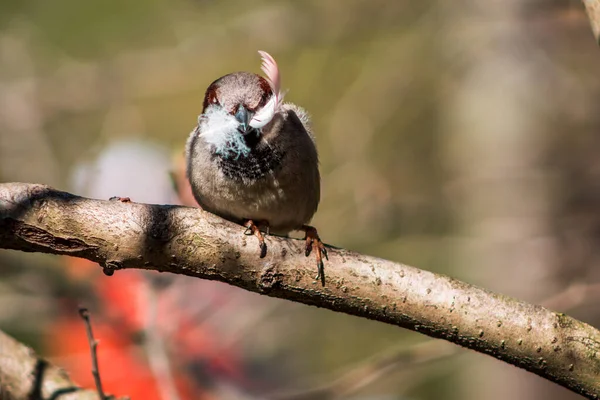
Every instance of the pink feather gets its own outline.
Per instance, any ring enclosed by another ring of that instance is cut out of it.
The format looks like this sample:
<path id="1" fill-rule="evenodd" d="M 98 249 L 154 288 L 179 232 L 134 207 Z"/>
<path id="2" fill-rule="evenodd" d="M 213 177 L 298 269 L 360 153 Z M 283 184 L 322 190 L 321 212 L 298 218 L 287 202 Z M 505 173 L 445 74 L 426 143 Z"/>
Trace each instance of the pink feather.
<path id="1" fill-rule="evenodd" d="M 280 91 L 280 75 L 277 63 L 272 56 L 268 53 L 264 51 L 257 51 L 261 56 L 262 62 L 261 69 L 266 75 L 266 79 L 270 84 L 273 90 L 274 94 L 279 95 Z"/>
<path id="2" fill-rule="evenodd" d="M 275 114 L 279 109 L 282 104 L 284 95 L 280 89 L 280 75 L 277 63 L 271 55 L 263 51 L 258 51 L 261 56 L 262 61 L 261 70 L 266 74 L 266 79 L 270 85 L 273 91 L 273 96 L 261 110 L 260 109 L 250 122 L 250 126 L 257 128 L 261 128 L 271 121 Z"/>

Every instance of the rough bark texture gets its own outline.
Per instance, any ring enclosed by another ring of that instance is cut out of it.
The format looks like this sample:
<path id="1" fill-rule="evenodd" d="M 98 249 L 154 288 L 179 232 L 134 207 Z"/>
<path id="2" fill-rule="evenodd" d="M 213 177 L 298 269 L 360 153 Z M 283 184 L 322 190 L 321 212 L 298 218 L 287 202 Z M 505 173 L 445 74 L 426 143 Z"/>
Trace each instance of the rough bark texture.
<path id="1" fill-rule="evenodd" d="M 72 382 L 64 371 L 52 365 L 45 360 L 37 356 L 32 350 L 0 331 L 0 400 L 32 400 L 51 399 L 72 400 L 99 400 L 97 392 L 80 389 Z"/>
<path id="2" fill-rule="evenodd" d="M 39 185 L 16 183 L 0 184 L 0 248 L 76 256 L 97 262 L 108 271 L 132 268 L 169 272 L 225 282 L 252 291 L 388 323 L 447 340 L 523 368 L 590 398 L 600 397 L 600 332 L 591 326 L 563 314 L 487 291 L 451 278 L 405 265 L 340 249 L 329 248 L 325 288 L 313 279 L 317 270 L 313 258 L 305 258 L 303 241 L 269 236 L 267 258 L 259 259 L 256 238 L 243 236 L 243 228 L 195 208 L 127 203 L 86 199 Z"/>

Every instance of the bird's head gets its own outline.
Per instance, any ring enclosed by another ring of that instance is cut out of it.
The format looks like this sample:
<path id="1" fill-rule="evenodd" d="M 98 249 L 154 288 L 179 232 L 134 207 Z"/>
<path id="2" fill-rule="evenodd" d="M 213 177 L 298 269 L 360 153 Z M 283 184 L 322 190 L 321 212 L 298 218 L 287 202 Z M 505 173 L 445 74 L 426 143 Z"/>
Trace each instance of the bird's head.
<path id="1" fill-rule="evenodd" d="M 215 152 L 224 155 L 246 155 L 250 150 L 248 143 L 259 139 L 263 128 L 272 121 L 282 104 L 283 96 L 280 90 L 280 75 L 276 62 L 268 53 L 259 51 L 262 58 L 262 69 L 266 76 L 262 77 L 254 73 L 238 72 L 226 75 L 213 82 L 207 89 L 203 104 L 203 112 L 199 119 L 200 133 L 208 143 L 214 146 Z"/>

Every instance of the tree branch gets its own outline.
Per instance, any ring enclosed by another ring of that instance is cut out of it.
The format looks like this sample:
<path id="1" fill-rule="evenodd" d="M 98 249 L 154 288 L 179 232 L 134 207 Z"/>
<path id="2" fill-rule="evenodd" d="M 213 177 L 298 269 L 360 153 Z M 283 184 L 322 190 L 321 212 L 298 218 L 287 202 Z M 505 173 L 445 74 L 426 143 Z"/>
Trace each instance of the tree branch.
<path id="1" fill-rule="evenodd" d="M 63 370 L 52 365 L 47 361 L 36 356 L 33 350 L 0 331 L 0 399 L 13 400 L 34 400 L 51 399 L 72 400 L 99 400 L 98 392 L 90 390 L 82 390 L 74 384 Z"/>
<path id="2" fill-rule="evenodd" d="M 225 282 L 248 290 L 396 325 L 451 342 L 489 355 L 534 373 L 590 398 L 599 398 L 600 392 L 600 331 L 571 317 L 485 290 L 448 277 L 405 265 L 340 249 L 330 248 L 326 269 L 327 279 L 325 288 L 313 279 L 315 272 L 312 258 L 304 258 L 303 241 L 271 236 L 267 239 L 269 248 L 267 257 L 259 259 L 256 243 L 242 234 L 243 228 L 213 215 L 194 208 L 115 202 L 86 199 L 39 185 L 16 183 L 0 184 L 0 248 L 76 256 L 97 262 L 108 271 L 131 268 L 169 272 Z"/>

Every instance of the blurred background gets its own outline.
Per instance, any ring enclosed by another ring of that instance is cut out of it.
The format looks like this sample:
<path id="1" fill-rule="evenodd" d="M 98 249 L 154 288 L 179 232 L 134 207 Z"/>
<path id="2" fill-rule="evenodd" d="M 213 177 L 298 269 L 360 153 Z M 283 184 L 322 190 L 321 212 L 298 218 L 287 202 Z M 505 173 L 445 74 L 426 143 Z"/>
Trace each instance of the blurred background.
<path id="1" fill-rule="evenodd" d="M 401 0 L 221 0 L 7 0 L 0 2 L 0 181 L 36 182 L 94 198 L 129 197 L 136 202 L 192 204 L 182 173 L 183 146 L 198 117 L 206 87 L 216 78 L 239 69 L 260 73 L 259 49 L 269 51 L 279 63 L 287 99 L 310 111 L 319 147 L 323 181 L 321 206 L 313 222 L 327 243 L 418 266 L 570 314 L 596 326 L 600 325 L 600 245 L 600 50 L 595 44 L 581 3 L 574 0 L 415 1 Z M 99 348 L 100 368 L 106 391 L 138 400 L 235 399 L 578 399 L 558 386 L 486 356 L 384 324 L 248 293 L 220 283 L 134 271 L 121 271 L 107 278 L 96 265 L 74 259 L 0 251 L 0 327 L 69 371 L 76 382 L 93 388 L 85 329 L 76 309 L 80 303 L 90 308 Z"/>

